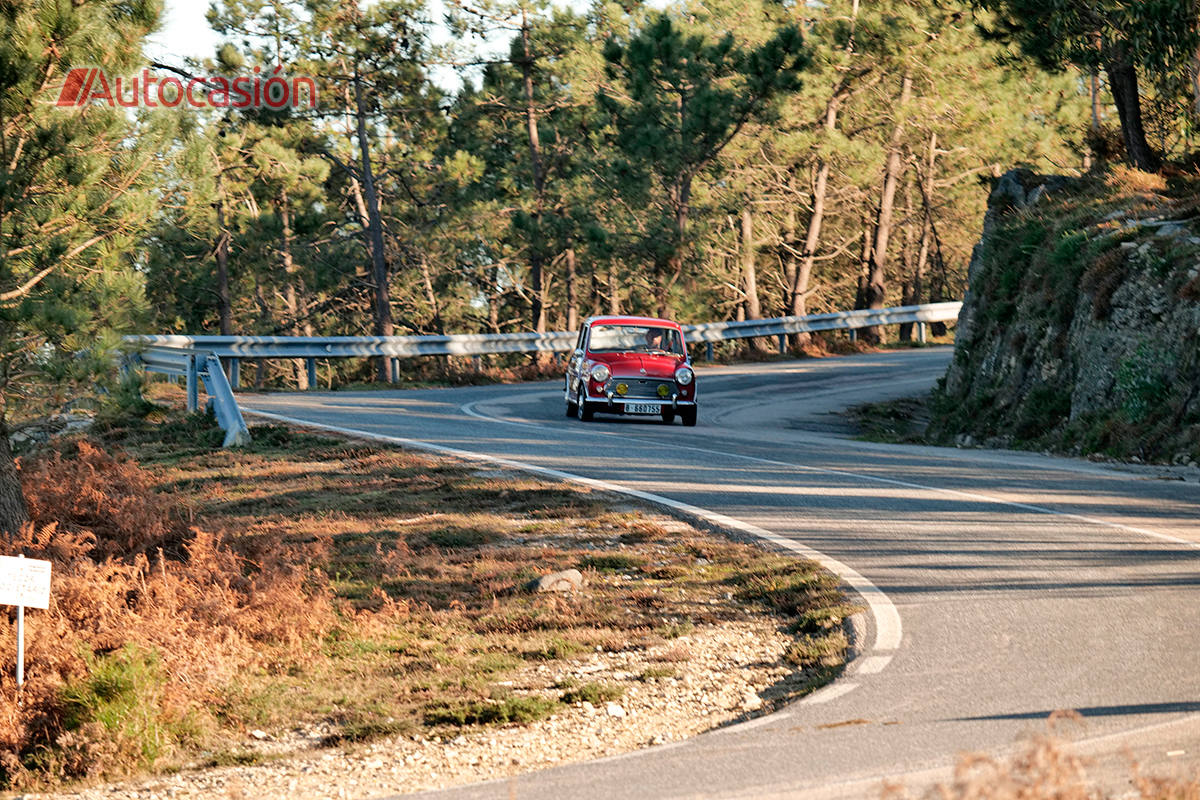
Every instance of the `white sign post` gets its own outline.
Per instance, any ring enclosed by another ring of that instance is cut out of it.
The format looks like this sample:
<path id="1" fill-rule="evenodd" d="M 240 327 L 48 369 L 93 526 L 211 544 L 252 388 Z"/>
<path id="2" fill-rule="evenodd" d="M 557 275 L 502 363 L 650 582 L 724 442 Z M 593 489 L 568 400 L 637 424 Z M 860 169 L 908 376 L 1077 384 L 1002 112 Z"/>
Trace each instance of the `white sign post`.
<path id="1" fill-rule="evenodd" d="M 24 683 L 24 606 L 46 609 L 49 605 L 51 577 L 51 562 L 37 559 L 26 559 L 22 555 L 17 557 L 0 556 L 0 604 L 17 606 L 17 646 L 16 679 L 18 688 Z"/>

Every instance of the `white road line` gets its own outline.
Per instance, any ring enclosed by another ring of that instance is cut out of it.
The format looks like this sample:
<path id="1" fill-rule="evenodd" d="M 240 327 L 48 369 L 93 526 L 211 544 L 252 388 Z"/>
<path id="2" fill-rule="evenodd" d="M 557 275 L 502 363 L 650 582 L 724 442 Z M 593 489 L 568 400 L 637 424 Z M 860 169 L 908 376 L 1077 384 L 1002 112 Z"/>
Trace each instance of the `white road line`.
<path id="1" fill-rule="evenodd" d="M 881 672 L 888 666 L 892 659 L 892 655 L 873 655 L 858 660 L 853 668 L 854 674 L 873 674 Z"/>
<path id="2" fill-rule="evenodd" d="M 978 493 L 933 486 L 849 471 L 801 464 L 713 450 L 670 442 L 671 448 L 736 459 L 822 474 L 854 478 L 877 483 L 939 493 L 958 498 L 1006 506 L 1036 513 L 1066 518 L 1103 527 L 1130 532 L 1192 549 L 1200 549 L 1200 543 L 1154 531 L 1088 516 L 990 496 Z M 537 429 L 544 427 L 527 422 L 502 419 L 485 415 L 472 409 L 479 403 L 492 401 L 477 401 L 460 407 L 463 412 L 476 418 L 497 423 Z M 585 431 L 597 435 L 613 436 L 613 432 L 597 431 Z M 622 438 L 643 438 L 622 432 Z M 658 444 L 665 444 L 661 440 L 643 439 Z"/>
<path id="3" fill-rule="evenodd" d="M 251 414 L 267 418 L 340 433 L 368 438 L 469 460 L 479 460 L 575 483 L 597 489 L 633 497 L 707 521 L 720 527 L 736 530 L 770 542 L 814 561 L 839 577 L 866 602 L 875 621 L 875 638 L 871 649 L 877 651 L 894 651 L 900 646 L 902 638 L 902 623 L 897 609 L 884 592 L 854 569 L 807 546 L 760 527 L 705 509 L 662 496 L 614 483 L 594 479 L 527 463 L 439 445 L 419 440 L 391 436 L 308 421 L 268 412 L 246 410 Z"/>
<path id="4" fill-rule="evenodd" d="M 857 684 L 847 681 L 837 681 L 800 700 L 797 704 L 804 705 L 813 705 L 826 703 L 845 695 L 857 688 Z"/>

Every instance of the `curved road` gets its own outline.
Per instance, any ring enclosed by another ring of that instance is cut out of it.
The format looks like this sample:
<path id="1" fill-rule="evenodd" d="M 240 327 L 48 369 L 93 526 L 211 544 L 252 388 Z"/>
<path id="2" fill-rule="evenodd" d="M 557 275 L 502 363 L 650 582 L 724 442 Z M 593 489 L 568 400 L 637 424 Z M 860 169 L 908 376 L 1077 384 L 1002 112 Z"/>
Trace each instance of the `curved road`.
<path id="1" fill-rule="evenodd" d="M 1076 709 L 1083 721 L 1069 728 L 1099 775 L 1121 785 L 1130 753 L 1151 773 L 1198 772 L 1200 761 L 1200 490 L 1197 470 L 1108 466 L 1025 453 L 881 445 L 850 440 L 834 411 L 847 405 L 926 391 L 944 371 L 951 350 L 933 348 L 853 357 L 699 369 L 701 421 L 694 429 L 613 418 L 584 423 L 563 417 L 561 384 L 548 383 L 447 390 L 242 396 L 243 408 L 297 420 L 499 458 L 630 488 L 717 516 L 721 522 L 819 553 L 871 602 L 861 653 L 837 682 L 779 713 L 689 740 L 603 761 L 557 768 L 505 781 L 436 793 L 438 797 L 876 797 L 885 777 L 916 787 L 945 777 L 960 751 L 1009 752 L 1058 709 Z"/>

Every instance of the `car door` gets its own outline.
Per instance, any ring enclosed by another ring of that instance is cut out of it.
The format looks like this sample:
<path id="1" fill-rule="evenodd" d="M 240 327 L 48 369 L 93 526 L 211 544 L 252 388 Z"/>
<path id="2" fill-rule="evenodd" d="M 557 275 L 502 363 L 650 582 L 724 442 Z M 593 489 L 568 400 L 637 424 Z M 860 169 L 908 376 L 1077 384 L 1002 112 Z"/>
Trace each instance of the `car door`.
<path id="1" fill-rule="evenodd" d="M 567 393 L 569 397 L 578 393 L 578 383 L 586 351 L 587 335 L 590 327 L 586 322 L 580 329 L 574 351 L 568 362 L 567 375 Z"/>

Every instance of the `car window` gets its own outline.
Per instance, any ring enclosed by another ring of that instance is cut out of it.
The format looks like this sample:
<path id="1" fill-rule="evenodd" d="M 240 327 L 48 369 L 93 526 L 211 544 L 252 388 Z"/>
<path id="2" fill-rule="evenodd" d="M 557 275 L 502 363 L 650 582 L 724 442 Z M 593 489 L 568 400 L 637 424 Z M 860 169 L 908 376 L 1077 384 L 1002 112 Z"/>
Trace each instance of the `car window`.
<path id="1" fill-rule="evenodd" d="M 635 325 L 594 325 L 591 329 L 589 348 L 590 352 L 598 353 L 609 352 L 664 352 L 678 356 L 685 355 L 679 332 L 675 329 L 657 326 Z"/>

